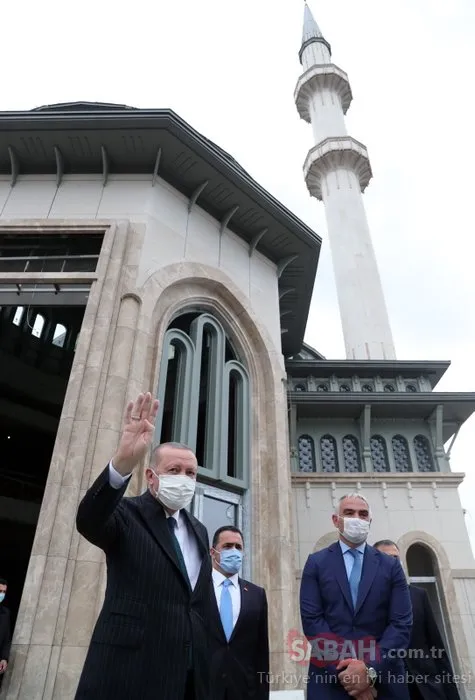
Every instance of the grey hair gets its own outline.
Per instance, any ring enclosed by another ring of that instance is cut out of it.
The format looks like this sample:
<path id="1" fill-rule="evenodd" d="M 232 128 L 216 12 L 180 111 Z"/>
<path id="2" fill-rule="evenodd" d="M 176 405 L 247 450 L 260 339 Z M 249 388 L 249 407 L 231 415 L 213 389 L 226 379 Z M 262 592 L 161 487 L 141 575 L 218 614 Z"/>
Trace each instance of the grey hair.
<path id="1" fill-rule="evenodd" d="M 371 514 L 371 508 L 367 499 L 360 493 L 356 492 L 352 492 L 344 495 L 338 499 L 338 501 L 335 507 L 335 514 L 339 516 L 340 508 L 341 504 L 344 500 L 349 498 L 358 499 L 362 501 L 367 505 L 370 516 Z"/>
<path id="2" fill-rule="evenodd" d="M 150 462 L 158 463 L 159 458 L 161 449 L 167 447 L 175 449 L 179 449 L 186 450 L 193 452 L 192 448 L 187 445 L 183 443 L 175 442 L 167 442 L 157 444 L 153 446 L 151 451 Z"/>

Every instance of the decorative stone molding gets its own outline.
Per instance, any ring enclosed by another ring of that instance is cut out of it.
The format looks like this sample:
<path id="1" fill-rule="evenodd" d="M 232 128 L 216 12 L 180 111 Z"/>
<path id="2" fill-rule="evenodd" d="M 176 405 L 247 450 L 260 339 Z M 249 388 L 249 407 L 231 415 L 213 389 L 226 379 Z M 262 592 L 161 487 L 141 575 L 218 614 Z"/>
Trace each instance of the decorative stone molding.
<path id="1" fill-rule="evenodd" d="M 251 487 L 253 580 L 267 588 L 269 600 L 269 629 L 272 642 L 271 655 L 271 668 L 290 671 L 291 665 L 285 646 L 286 633 L 294 626 L 294 608 L 293 545 L 291 520 L 292 494 L 290 478 L 287 401 L 285 386 L 285 371 L 281 351 L 275 347 L 267 331 L 255 316 L 248 299 L 223 272 L 207 265 L 183 262 L 164 267 L 150 276 L 139 291 L 142 301 L 139 329 L 148 332 L 148 347 L 144 364 L 150 390 L 155 391 L 158 384 L 158 372 L 165 334 L 173 318 L 188 309 L 211 313 L 219 319 L 249 372 L 252 387 L 253 417 L 251 435 Z M 269 395 L 275 397 L 271 407 L 268 402 Z"/>
<path id="2" fill-rule="evenodd" d="M 300 118 L 311 124 L 311 118 L 308 105 L 316 91 L 321 89 L 332 90 L 339 96 L 344 114 L 346 114 L 352 100 L 352 94 L 350 85 L 347 74 L 334 64 L 314 65 L 302 74 L 297 83 L 294 93 L 294 97 Z"/>
<path id="3" fill-rule="evenodd" d="M 367 150 L 364 145 L 349 136 L 328 138 L 318 144 L 310 150 L 304 164 L 304 175 L 307 187 L 311 195 L 322 201 L 322 181 L 326 174 L 334 170 L 345 169 L 353 171 L 356 175 L 363 193 L 372 177 L 372 172 Z"/>
<path id="4" fill-rule="evenodd" d="M 430 486 L 433 490 L 433 483 L 438 487 L 452 486 L 459 486 L 465 478 L 465 474 L 461 473 L 438 473 L 434 480 L 434 472 L 420 473 L 411 473 L 409 481 L 407 472 L 400 473 L 384 473 L 384 479 L 387 487 L 389 488 L 393 485 L 404 486 L 407 488 L 408 481 L 414 487 L 421 486 Z M 334 483 L 339 487 L 346 485 L 354 487 L 359 483 L 365 487 L 370 486 L 380 486 L 379 482 L 375 482 L 375 473 L 366 473 L 333 473 L 329 474 L 319 473 L 301 475 L 299 474 L 292 474 L 292 482 L 293 486 L 298 486 L 303 482 L 308 482 L 315 486 L 320 486 L 325 484 L 330 485 Z"/>

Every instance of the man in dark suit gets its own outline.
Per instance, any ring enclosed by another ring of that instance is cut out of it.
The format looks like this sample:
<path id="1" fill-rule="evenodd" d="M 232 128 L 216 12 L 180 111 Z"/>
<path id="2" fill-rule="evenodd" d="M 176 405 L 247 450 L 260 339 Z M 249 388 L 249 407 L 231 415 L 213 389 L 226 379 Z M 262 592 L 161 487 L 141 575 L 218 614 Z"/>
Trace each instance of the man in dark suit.
<path id="1" fill-rule="evenodd" d="M 364 700 L 371 700 L 375 692 L 379 700 L 409 700 L 403 664 L 397 657 L 397 650 L 406 649 L 409 643 L 412 621 L 411 606 L 407 583 L 400 563 L 387 557 L 366 544 L 371 522 L 369 503 L 359 494 L 350 494 L 341 498 L 333 517 L 333 522 L 339 533 L 339 541 L 329 547 L 310 555 L 303 570 L 300 597 L 301 616 L 304 633 L 313 646 L 307 686 L 307 700 L 348 700 L 348 695 Z"/>
<path id="2" fill-rule="evenodd" d="M 413 585 L 409 585 L 409 589 L 413 612 L 413 626 L 411 639 L 405 662 L 408 673 L 408 683 L 411 700 L 460 700 L 459 694 L 448 655 L 429 602 L 429 598 L 425 590 Z M 396 559 L 400 560 L 400 551 L 396 544 L 390 540 L 382 540 L 374 544 L 375 548 Z"/>
<path id="3" fill-rule="evenodd" d="M 4 604 L 4 600 L 7 592 L 7 581 L 4 579 L 0 579 L 0 690 L 3 682 L 3 676 L 8 666 L 11 642 L 11 634 L 10 613 L 8 609 Z"/>
<path id="4" fill-rule="evenodd" d="M 268 611 L 266 594 L 264 589 L 239 577 L 244 547 L 242 534 L 239 529 L 233 526 L 223 526 L 217 530 L 213 538 L 211 553 L 213 562 L 213 582 L 214 592 L 212 596 L 211 615 L 211 687 L 210 700 L 269 700 L 269 684 L 268 680 L 269 668 Z"/>
<path id="5" fill-rule="evenodd" d="M 77 528 L 84 537 L 105 552 L 107 564 L 107 585 L 103 607 L 96 624 L 76 695 L 79 700 L 209 700 L 209 657 L 207 621 L 211 594 L 211 565 L 208 536 L 205 527 L 185 510 L 194 495 L 197 470 L 196 457 L 188 447 L 172 443 L 163 444 L 153 450 L 150 464 L 146 471 L 148 490 L 137 498 L 122 498 L 133 470 L 147 454 L 151 443 L 158 404 L 149 393 L 128 404 L 122 436 L 116 454 L 88 491 L 78 509 Z"/>

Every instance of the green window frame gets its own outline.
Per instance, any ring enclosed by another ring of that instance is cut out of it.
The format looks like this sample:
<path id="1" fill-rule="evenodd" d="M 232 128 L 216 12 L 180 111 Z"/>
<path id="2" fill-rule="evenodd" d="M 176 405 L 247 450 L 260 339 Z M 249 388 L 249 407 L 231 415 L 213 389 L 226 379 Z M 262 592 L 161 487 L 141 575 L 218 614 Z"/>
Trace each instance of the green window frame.
<path id="1" fill-rule="evenodd" d="M 238 489 L 247 489 L 249 484 L 251 420 L 250 404 L 251 400 L 250 379 L 247 369 L 237 358 L 226 359 L 226 343 L 229 339 L 221 323 L 209 313 L 202 313 L 191 322 L 189 333 L 174 327 L 172 322 L 164 337 L 162 357 L 160 363 L 157 394 L 162 406 L 165 406 L 170 347 L 178 354 L 177 371 L 173 397 L 171 440 L 184 443 L 196 452 L 200 425 L 200 392 L 204 380 L 206 396 L 204 436 L 203 464 L 199 466 L 198 473 L 208 480 L 223 483 Z M 155 445 L 161 440 L 163 424 L 163 411 L 159 411 L 155 432 Z M 202 377 L 203 357 L 206 346 L 208 354 L 207 377 Z M 234 471 L 231 475 L 229 469 L 231 454 Z"/>

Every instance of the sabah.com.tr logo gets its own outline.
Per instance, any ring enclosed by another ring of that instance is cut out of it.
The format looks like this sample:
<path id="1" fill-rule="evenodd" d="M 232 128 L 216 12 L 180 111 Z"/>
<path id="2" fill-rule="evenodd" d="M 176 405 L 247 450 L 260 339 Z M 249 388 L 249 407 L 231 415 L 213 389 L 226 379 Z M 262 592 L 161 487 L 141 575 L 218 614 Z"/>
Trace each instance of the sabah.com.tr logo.
<path id="1" fill-rule="evenodd" d="M 362 660 L 368 665 L 380 661 L 380 651 L 376 640 L 373 636 L 350 640 L 331 633 L 323 633 L 313 638 L 308 639 L 301 633 L 296 630 L 291 630 L 288 635 L 287 643 L 291 661 L 306 666 L 310 663 L 319 668 L 337 665 L 342 659 L 355 658 Z"/>

